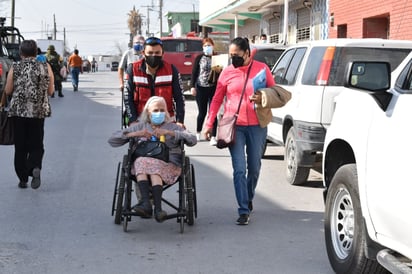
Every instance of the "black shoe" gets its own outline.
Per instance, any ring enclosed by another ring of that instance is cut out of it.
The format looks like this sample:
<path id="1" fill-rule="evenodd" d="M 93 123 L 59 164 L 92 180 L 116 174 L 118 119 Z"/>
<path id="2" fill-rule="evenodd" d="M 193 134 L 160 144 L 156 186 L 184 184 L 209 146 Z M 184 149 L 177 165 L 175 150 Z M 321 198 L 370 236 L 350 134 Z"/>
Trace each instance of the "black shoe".
<path id="1" fill-rule="evenodd" d="M 55 97 L 54 92 L 51 96 L 51 98 L 54 98 Z"/>
<path id="2" fill-rule="evenodd" d="M 28 187 L 28 183 L 26 182 L 20 181 L 18 185 L 18 187 L 24 189 Z"/>
<path id="3" fill-rule="evenodd" d="M 131 209 L 137 213 L 137 215 L 143 218 L 151 218 L 152 216 L 152 208 L 147 206 L 145 206 L 142 204 L 137 204 Z"/>
<path id="4" fill-rule="evenodd" d="M 160 211 L 156 211 L 155 214 L 155 218 L 157 222 L 164 222 L 162 221 L 166 220 L 167 214 L 167 212 L 163 210 L 158 210 Z"/>
<path id="5" fill-rule="evenodd" d="M 253 205 L 252 201 L 249 201 L 248 206 L 249 211 L 252 212 L 253 210 Z"/>
<path id="6" fill-rule="evenodd" d="M 58 94 L 59 97 L 64 97 L 64 96 L 60 91 Z"/>
<path id="7" fill-rule="evenodd" d="M 38 168 L 34 168 L 32 172 L 32 176 L 33 176 L 31 183 L 31 188 L 35 189 L 39 188 L 41 183 L 40 176 L 40 169 Z"/>
<path id="8" fill-rule="evenodd" d="M 241 214 L 237 220 L 236 223 L 238 225 L 248 225 L 249 221 L 249 214 Z"/>

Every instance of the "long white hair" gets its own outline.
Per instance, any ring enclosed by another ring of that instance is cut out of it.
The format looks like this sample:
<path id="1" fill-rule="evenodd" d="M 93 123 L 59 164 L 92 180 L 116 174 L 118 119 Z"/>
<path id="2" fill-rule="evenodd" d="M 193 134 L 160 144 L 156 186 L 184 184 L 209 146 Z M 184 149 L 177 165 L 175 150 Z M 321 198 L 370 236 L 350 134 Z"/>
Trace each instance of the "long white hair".
<path id="1" fill-rule="evenodd" d="M 142 122 L 146 122 L 151 123 L 149 111 L 149 107 L 155 103 L 157 103 L 159 102 L 164 106 L 166 118 L 165 116 L 165 122 L 170 122 L 171 120 L 170 114 L 169 113 L 167 109 L 167 105 L 165 100 L 163 97 L 157 96 L 153 96 L 149 98 L 145 105 L 140 117 L 139 121 Z"/>

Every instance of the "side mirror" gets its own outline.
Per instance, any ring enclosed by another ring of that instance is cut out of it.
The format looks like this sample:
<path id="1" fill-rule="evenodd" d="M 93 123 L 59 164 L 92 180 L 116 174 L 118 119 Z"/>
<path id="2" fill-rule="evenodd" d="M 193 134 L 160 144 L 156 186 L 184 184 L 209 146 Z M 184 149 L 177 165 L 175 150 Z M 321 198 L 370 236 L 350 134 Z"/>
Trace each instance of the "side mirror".
<path id="1" fill-rule="evenodd" d="M 362 62 L 358 61 L 354 61 L 349 63 L 347 68 L 344 86 L 348 88 L 358 89 L 367 91 L 376 101 L 385 112 L 387 108 L 392 97 L 392 93 L 386 92 L 390 89 L 391 77 L 391 71 L 389 62 L 384 62 L 366 61 Z"/>

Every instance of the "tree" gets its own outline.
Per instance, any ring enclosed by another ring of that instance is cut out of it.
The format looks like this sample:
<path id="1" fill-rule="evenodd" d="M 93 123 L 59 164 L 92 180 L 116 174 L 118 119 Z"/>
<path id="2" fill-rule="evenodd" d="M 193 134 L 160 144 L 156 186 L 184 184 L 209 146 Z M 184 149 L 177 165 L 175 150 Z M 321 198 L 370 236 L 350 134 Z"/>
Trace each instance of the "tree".
<path id="1" fill-rule="evenodd" d="M 140 15 L 138 10 L 135 9 L 135 6 L 133 6 L 133 8 L 128 14 L 128 19 L 127 21 L 128 27 L 130 31 L 130 44 L 128 45 L 132 46 L 132 41 L 134 36 L 142 33 L 141 30 L 142 20 L 141 15 Z"/>

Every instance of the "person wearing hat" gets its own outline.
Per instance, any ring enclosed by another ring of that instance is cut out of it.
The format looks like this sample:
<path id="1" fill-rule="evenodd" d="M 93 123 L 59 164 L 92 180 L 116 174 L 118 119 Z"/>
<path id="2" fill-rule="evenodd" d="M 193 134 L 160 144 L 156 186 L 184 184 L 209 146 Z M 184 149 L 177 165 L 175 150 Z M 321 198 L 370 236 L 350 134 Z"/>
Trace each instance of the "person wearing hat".
<path id="1" fill-rule="evenodd" d="M 70 70 L 72 75 L 72 79 L 73 91 L 78 91 L 79 78 L 79 74 L 82 73 L 82 61 L 81 57 L 77 54 L 79 54 L 79 50 L 75 49 L 72 55 L 69 57 L 68 62 L 68 66 Z"/>
<path id="2" fill-rule="evenodd" d="M 49 45 L 47 49 L 46 56 L 47 61 L 50 65 L 52 69 L 54 77 L 54 83 L 55 91 L 57 91 L 59 97 L 64 97 L 63 93 L 62 92 L 62 82 L 63 78 L 60 73 L 61 68 L 63 67 L 62 63 L 62 59 L 59 54 L 55 51 L 55 49 L 54 45 Z M 50 96 L 54 98 L 54 93 Z"/>
<path id="3" fill-rule="evenodd" d="M 183 90 L 180 74 L 175 66 L 163 60 L 164 53 L 162 40 L 156 37 L 150 37 L 144 41 L 143 52 L 144 58 L 129 65 L 127 69 L 126 78 L 126 88 L 125 103 L 126 111 L 130 124 L 137 122 L 139 117 L 143 110 L 146 103 L 151 96 L 160 96 L 164 98 L 167 106 L 167 110 L 176 123 L 184 127 L 184 122 L 185 108 Z"/>
<path id="4" fill-rule="evenodd" d="M 119 78 L 120 84 L 120 91 L 123 91 L 124 87 L 124 73 L 127 69 L 128 65 L 143 58 L 143 54 L 142 53 L 145 40 L 143 36 L 139 35 L 135 35 L 133 39 L 133 46 L 129 49 L 125 51 L 123 55 L 119 64 L 118 71 Z"/>

